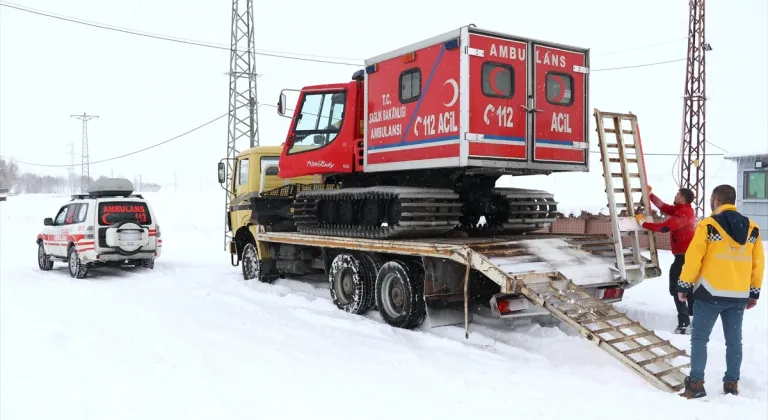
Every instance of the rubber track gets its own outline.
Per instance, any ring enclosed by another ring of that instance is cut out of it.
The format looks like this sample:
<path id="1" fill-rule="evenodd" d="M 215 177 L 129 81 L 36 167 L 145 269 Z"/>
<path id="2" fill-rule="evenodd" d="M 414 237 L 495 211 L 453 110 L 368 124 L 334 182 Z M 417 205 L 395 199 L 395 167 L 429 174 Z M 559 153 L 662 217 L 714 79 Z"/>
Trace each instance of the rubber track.
<path id="1" fill-rule="evenodd" d="M 471 233 L 518 234 L 532 232 L 550 227 L 556 218 L 557 206 L 558 202 L 554 201 L 554 195 L 547 191 L 517 188 L 495 188 L 492 194 L 504 197 L 508 203 L 510 212 L 509 219 L 500 225 L 490 226 L 486 224 L 474 226 L 465 226 L 463 229 Z"/>
<path id="2" fill-rule="evenodd" d="M 299 232 L 308 234 L 373 239 L 408 238 L 426 236 L 436 236 L 450 231 L 459 225 L 459 218 L 461 214 L 461 203 L 457 194 L 450 190 L 442 189 L 395 187 L 370 187 L 298 192 L 294 205 L 294 221 Z M 337 202 L 352 201 L 359 202 L 366 199 L 373 199 L 384 201 L 400 199 L 400 211 L 399 222 L 393 226 L 372 226 L 327 224 L 320 222 L 317 214 L 320 200 L 333 200 Z"/>

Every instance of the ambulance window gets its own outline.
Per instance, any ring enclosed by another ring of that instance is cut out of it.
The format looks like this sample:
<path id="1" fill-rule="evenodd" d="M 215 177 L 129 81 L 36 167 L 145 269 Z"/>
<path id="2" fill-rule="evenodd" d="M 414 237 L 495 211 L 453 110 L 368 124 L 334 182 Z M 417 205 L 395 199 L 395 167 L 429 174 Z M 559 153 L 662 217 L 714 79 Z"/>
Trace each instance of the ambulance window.
<path id="1" fill-rule="evenodd" d="M 481 69 L 482 77 L 482 91 L 485 96 L 500 98 L 511 98 L 514 94 L 514 72 L 511 66 L 505 64 L 490 62 L 484 62 Z"/>
<path id="2" fill-rule="evenodd" d="M 55 226 L 64 225 L 65 223 L 65 218 L 67 214 L 69 207 L 70 206 L 63 206 L 60 211 L 57 215 L 55 219 L 54 224 Z"/>
<path id="3" fill-rule="evenodd" d="M 400 76 L 399 86 L 400 84 L 399 97 L 399 101 L 402 103 L 406 103 L 414 101 L 419 98 L 421 91 L 421 72 L 419 68 L 413 68 L 403 72 Z"/>
<path id="4" fill-rule="evenodd" d="M 573 88 L 574 82 L 572 76 L 561 73 L 548 72 L 546 76 L 546 99 L 551 104 L 557 105 L 570 106 L 573 102 Z"/>
<path id="5" fill-rule="evenodd" d="M 88 204 L 86 203 L 81 203 L 78 208 L 78 211 L 75 223 L 80 223 L 85 222 L 88 209 Z"/>
<path id="6" fill-rule="evenodd" d="M 73 204 L 68 206 L 68 210 L 66 215 L 64 224 L 71 224 L 75 223 L 75 219 L 77 208 L 78 206 Z"/>

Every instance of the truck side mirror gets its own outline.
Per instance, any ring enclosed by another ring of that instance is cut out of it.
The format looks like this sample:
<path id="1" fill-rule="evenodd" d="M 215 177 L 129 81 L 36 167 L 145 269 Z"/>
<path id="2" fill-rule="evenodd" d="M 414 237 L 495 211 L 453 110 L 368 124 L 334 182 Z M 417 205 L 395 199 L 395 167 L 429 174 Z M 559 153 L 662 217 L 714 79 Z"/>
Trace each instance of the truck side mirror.
<path id="1" fill-rule="evenodd" d="M 225 182 L 225 166 L 224 162 L 219 162 L 218 165 L 218 180 L 221 185 Z"/>
<path id="2" fill-rule="evenodd" d="M 51 218 L 45 218 L 44 221 L 44 225 L 47 226 L 52 226 L 53 224 L 53 219 Z"/>
<path id="3" fill-rule="evenodd" d="M 279 99 L 277 106 L 277 111 L 279 115 L 284 116 L 285 116 L 286 106 L 286 101 L 287 101 L 285 93 L 281 93 Z"/>

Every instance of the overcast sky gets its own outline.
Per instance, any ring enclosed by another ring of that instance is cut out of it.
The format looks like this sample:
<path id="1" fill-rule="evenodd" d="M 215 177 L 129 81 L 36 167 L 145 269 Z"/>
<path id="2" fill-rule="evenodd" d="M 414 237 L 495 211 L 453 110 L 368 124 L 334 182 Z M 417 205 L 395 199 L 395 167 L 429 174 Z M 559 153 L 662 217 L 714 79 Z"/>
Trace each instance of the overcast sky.
<path id="1" fill-rule="evenodd" d="M 227 112 L 229 52 L 151 39 L 94 28 L 0 7 L 0 155 L 28 162 L 47 164 L 69 164 L 69 143 L 74 143 L 79 163 L 81 124 L 69 115 L 86 113 L 100 116 L 88 124 L 91 161 L 119 155 L 166 140 Z M 615 71 L 596 70 L 685 58 L 689 2 L 682 0 L 593 0 L 577 2 L 561 0 L 514 1 L 476 0 L 470 2 L 391 0 L 383 3 L 340 0 L 325 2 L 298 0 L 290 2 L 272 2 L 255 12 L 258 49 L 347 58 L 347 62 L 371 57 L 470 23 L 489 29 L 592 49 L 590 106 L 609 111 L 632 111 L 639 116 L 645 152 L 677 153 L 680 143 L 685 62 Z M 707 36 L 714 49 L 707 55 L 707 139 L 732 153 L 768 148 L 768 7 L 765 0 L 735 0 L 707 3 Z M 165 35 L 229 45 L 231 2 L 195 2 L 179 0 L 127 0 L 119 3 L 91 0 L 14 0 L 15 4 L 85 20 Z M 91 175 L 138 175 L 162 183 L 173 182 L 175 172 L 180 183 L 216 185 L 216 162 L 225 155 L 227 135 L 226 118 L 183 138 L 129 158 L 91 166 Z M 280 89 L 349 80 L 356 67 L 257 56 L 260 103 L 276 104 Z M 273 107 L 260 107 L 262 145 L 283 143 L 289 120 L 279 117 Z M 675 157 L 647 157 L 652 184 L 670 184 Z M 735 182 L 734 166 L 715 157 L 708 161 L 708 191 L 715 182 Z M 26 171 L 64 175 L 67 168 L 36 168 L 20 165 Z M 708 145 L 708 152 L 721 152 Z"/>

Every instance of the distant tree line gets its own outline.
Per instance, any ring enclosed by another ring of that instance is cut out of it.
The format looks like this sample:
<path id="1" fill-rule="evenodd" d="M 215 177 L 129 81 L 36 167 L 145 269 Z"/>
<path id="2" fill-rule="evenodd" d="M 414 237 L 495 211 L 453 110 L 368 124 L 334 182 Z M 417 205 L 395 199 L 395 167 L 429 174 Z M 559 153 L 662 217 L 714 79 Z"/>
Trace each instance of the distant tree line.
<path id="1" fill-rule="evenodd" d="M 4 159 L 0 158 L 0 189 L 8 188 L 12 194 L 52 193 L 55 194 L 68 194 L 73 192 L 80 193 L 80 176 L 76 175 L 69 179 L 63 176 L 56 177 L 48 175 L 40 175 L 29 173 L 25 173 L 20 171 L 17 164 L 11 160 L 6 162 Z M 160 190 L 161 185 L 154 183 L 141 181 L 139 186 L 134 180 L 134 188 L 140 192 L 155 192 Z M 98 178 L 89 177 L 90 183 L 109 177 L 101 176 Z"/>

